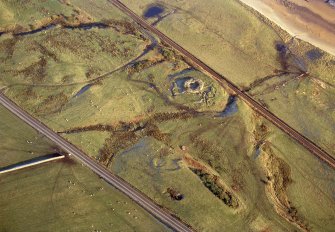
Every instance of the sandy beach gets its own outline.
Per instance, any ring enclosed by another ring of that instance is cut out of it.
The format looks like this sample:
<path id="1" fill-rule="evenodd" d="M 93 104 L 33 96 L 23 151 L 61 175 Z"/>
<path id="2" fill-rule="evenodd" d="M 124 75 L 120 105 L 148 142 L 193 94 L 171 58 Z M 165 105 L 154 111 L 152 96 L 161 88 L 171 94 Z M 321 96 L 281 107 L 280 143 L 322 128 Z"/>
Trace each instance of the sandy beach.
<path id="1" fill-rule="evenodd" d="M 335 55 L 335 7 L 328 3 L 322 0 L 248 0 L 239 0 L 242 2 L 253 8 L 286 31 L 291 34 L 291 35 L 308 42 L 333 55 Z"/>

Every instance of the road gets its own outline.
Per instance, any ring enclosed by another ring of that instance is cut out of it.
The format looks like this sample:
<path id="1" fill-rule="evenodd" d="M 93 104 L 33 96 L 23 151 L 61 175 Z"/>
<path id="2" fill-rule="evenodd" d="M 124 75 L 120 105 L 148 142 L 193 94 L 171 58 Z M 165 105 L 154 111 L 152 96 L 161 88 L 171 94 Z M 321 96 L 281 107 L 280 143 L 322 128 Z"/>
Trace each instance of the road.
<path id="1" fill-rule="evenodd" d="M 168 212 L 157 205 L 150 199 L 121 178 L 113 174 L 107 169 L 98 163 L 87 155 L 82 151 L 73 145 L 53 131 L 41 122 L 34 118 L 22 109 L 9 99 L 2 93 L 0 93 L 0 103 L 19 118 L 28 124 L 51 140 L 57 145 L 65 151 L 72 155 L 78 159 L 89 168 L 107 182 L 112 185 L 118 189 L 137 203 L 159 220 L 163 223 L 171 228 L 176 231 L 187 232 L 193 231 L 190 227 L 174 217 Z"/>
<path id="2" fill-rule="evenodd" d="M 250 106 L 260 115 L 271 122 L 276 126 L 302 145 L 318 158 L 325 162 L 333 168 L 335 168 L 335 158 L 333 157 L 316 144 L 303 135 L 301 134 L 286 123 L 264 107 L 246 93 L 241 90 L 233 83 L 223 76 L 212 69 L 181 46 L 157 29 L 148 23 L 146 21 L 131 10 L 125 5 L 121 2 L 117 0 L 108 0 L 110 2 L 133 19 L 137 23 L 160 38 L 164 42 L 179 52 L 191 62 L 195 66 L 199 68 L 205 72 L 211 77 L 219 83 L 223 88 L 228 88 L 241 98 L 245 102 Z"/>

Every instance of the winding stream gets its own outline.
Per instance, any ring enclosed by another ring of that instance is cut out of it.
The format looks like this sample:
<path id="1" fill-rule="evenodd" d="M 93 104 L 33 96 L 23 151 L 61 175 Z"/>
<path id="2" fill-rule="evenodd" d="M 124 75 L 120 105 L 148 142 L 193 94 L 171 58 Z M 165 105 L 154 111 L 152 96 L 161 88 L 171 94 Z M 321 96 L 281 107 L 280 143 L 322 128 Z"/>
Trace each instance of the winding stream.
<path id="1" fill-rule="evenodd" d="M 110 28 L 110 26 L 106 24 L 98 22 L 96 22 L 92 23 L 80 24 L 76 26 L 63 26 L 60 28 L 75 30 L 73 29 L 78 29 L 89 30 L 94 28 L 103 29 Z M 60 24 L 51 24 L 34 30 L 23 32 L 15 33 L 12 35 L 17 36 L 21 36 L 30 35 L 45 31 L 52 29 L 53 29 L 59 25 Z M 5 32 L 0 32 L 0 36 L 3 34 L 5 34 Z"/>

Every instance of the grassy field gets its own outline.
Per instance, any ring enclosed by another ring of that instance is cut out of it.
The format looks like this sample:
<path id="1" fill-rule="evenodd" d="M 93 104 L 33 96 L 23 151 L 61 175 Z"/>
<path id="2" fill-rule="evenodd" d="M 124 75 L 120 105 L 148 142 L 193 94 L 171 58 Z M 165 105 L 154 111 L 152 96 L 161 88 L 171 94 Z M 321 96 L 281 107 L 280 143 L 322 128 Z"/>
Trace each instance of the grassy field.
<path id="1" fill-rule="evenodd" d="M 280 37 L 252 14 L 240 5 L 238 1 L 224 1 L 212 0 L 205 2 L 199 0 L 190 2 L 184 1 L 160 1 L 159 4 L 164 7 L 166 12 L 176 11 L 158 23 L 157 27 L 184 47 L 219 72 L 226 76 L 240 86 L 247 86 L 251 82 L 269 74 L 275 69 L 280 69 L 280 62 L 276 60 L 277 53 L 275 47 L 275 42 L 281 39 Z M 139 3 L 133 0 L 125 0 L 124 3 L 140 15 L 143 15 L 147 8 L 156 3 L 156 1 L 146 0 Z M 156 18 L 150 19 L 148 19 L 154 21 Z"/>
<path id="2" fill-rule="evenodd" d="M 272 172 L 272 183 L 275 183 L 276 174 L 280 170 L 273 160 L 269 163 L 269 154 L 273 155 L 285 162 L 290 167 L 288 173 L 288 182 L 286 188 L 286 196 L 277 196 L 280 202 L 277 208 L 288 207 L 287 202 L 291 206 L 290 214 L 293 219 L 297 216 L 300 220 L 301 224 L 305 225 L 305 228 L 310 231 L 332 231 L 334 227 L 335 210 L 334 206 L 335 202 L 335 171 L 324 163 L 313 156 L 299 145 L 293 142 L 284 134 L 274 129 L 274 134 L 268 138 L 269 146 L 264 146 L 259 162 L 263 162 L 263 167 L 267 166 L 265 173 Z M 273 184 L 274 188 L 277 187 Z"/>
<path id="3" fill-rule="evenodd" d="M 304 135 L 317 143 L 332 155 L 334 153 L 335 145 L 334 141 L 335 137 L 334 131 L 335 127 L 334 122 L 335 118 L 334 105 L 335 88 L 329 87 L 323 87 L 322 83 L 312 79 L 306 78 L 297 79 L 291 75 L 289 75 L 273 81 L 269 81 L 264 85 L 259 85 L 249 92 L 254 98 L 261 102 L 279 117 L 299 131 Z"/>
<path id="4" fill-rule="evenodd" d="M 232 116 L 224 118 L 214 118 L 210 116 L 199 117 L 183 120 L 177 120 L 159 123 L 160 132 L 169 136 L 167 144 L 147 138 L 140 139 L 133 145 L 119 151 L 108 165 L 111 169 L 136 186 L 158 202 L 171 209 L 182 218 L 201 231 L 220 231 L 222 224 L 228 231 L 263 231 L 267 229 L 275 231 L 292 231 L 298 228 L 303 231 L 331 231 L 333 226 L 334 204 L 334 187 L 332 183 L 335 177 L 335 172 L 321 162 L 299 145 L 293 142 L 284 134 L 252 114 L 242 103 L 238 103 L 239 112 Z M 238 204 L 236 208 L 216 196 L 217 190 L 220 186 L 231 194 Z M 191 171 L 195 169 L 213 178 L 218 186 L 202 185 L 203 179 L 200 179 Z M 179 202 L 172 199 L 166 191 L 170 188 L 177 189 L 185 198 Z M 301 191 L 306 191 L 307 196 L 301 195 Z M 291 227 L 288 222 L 292 223 Z"/>
<path id="5" fill-rule="evenodd" d="M 1 37 L 1 46 L 5 52 L 1 54 L 1 68 L 7 74 L 1 81 L 1 85 L 11 86 L 20 84 L 51 85 L 60 85 L 75 86 L 75 84 L 84 84 L 120 67 L 123 64 L 135 57 L 146 46 L 146 42 L 134 35 L 127 35 L 120 33 L 116 33 L 116 30 L 108 26 L 104 29 L 94 27 L 90 29 L 74 28 L 75 29 L 53 28 L 47 31 L 25 36 L 16 36 L 14 37 L 6 36 Z M 30 54 L 29 59 L 23 55 L 28 53 Z M 117 21 L 114 21 L 115 24 L 121 24 Z"/>
<path id="6" fill-rule="evenodd" d="M 0 217 L 0 230 L 5 231 L 118 231 L 147 231 L 148 227 L 155 231 L 170 231 L 136 204 L 117 190 L 104 182 L 86 168 L 71 160 L 62 162 L 51 163 L 9 174 L 1 175 L 0 186 L 0 204 L 1 208 Z"/>
<path id="7" fill-rule="evenodd" d="M 64 19 L 75 23 L 82 21 L 82 22 L 90 20 L 90 17 L 78 8 L 74 6 L 67 1 L 56 1 L 44 2 L 37 0 L 28 0 L 23 5 L 21 1 L 14 0 L 14 1 L 5 0 L 0 2 L 0 31 L 17 32 L 27 31 L 41 27 L 48 23 L 56 21 L 60 19 Z"/>
<path id="8" fill-rule="evenodd" d="M 199 111 L 222 110 L 227 102 L 228 96 L 217 83 L 198 71 L 194 70 L 188 70 L 188 65 L 178 58 L 166 57 L 162 53 L 164 47 L 160 46 L 146 54 L 132 65 L 127 66 L 128 61 L 123 61 L 125 65 L 119 64 L 124 68 L 118 69 L 112 62 L 122 62 L 117 56 L 107 60 L 105 65 L 99 60 L 88 64 L 80 63 L 80 68 L 84 70 L 88 68 L 97 69 L 101 68 L 115 70 L 111 72 L 104 71 L 107 75 L 96 75 L 90 79 L 82 75 L 75 67 L 79 65 L 59 71 L 52 66 L 45 66 L 45 73 L 50 73 L 43 78 L 36 80 L 27 78 L 28 75 L 24 72 L 16 79 L 10 74 L 18 71 L 9 71 L 4 81 L 3 85 L 7 85 L 6 94 L 18 102 L 24 102 L 26 109 L 35 115 L 40 117 L 57 131 L 65 131 L 71 128 L 82 127 L 98 124 L 117 124 L 121 121 L 138 120 L 135 118 L 148 117 L 154 113 L 171 112 L 176 112 L 182 109 L 198 109 Z M 192 78 L 202 83 L 201 91 L 193 93 L 187 93 L 188 90 L 182 90 L 183 86 L 177 86 L 185 84 L 186 80 Z M 85 48 L 72 56 L 80 56 L 69 61 L 71 63 L 75 59 L 83 60 Z M 31 76 L 38 76 L 41 69 L 37 66 Z M 14 58 L 6 58 L 8 63 L 4 64 L 4 68 L 13 66 L 9 64 Z M 35 55 L 49 60 L 48 54 L 39 53 Z M 32 35 L 33 40 L 45 37 L 50 35 Z M 63 78 L 70 76 L 72 80 L 64 84 Z M 92 56 L 100 56 L 98 48 Z M 89 37 L 87 43 L 97 40 L 96 36 L 93 40 Z M 147 42 L 143 42 L 137 49 L 145 46 Z M 66 54 L 71 51 L 60 49 Z M 57 67 L 61 67 L 62 63 L 57 62 Z M 58 33 L 50 32 L 58 38 Z M 131 51 L 134 58 L 138 55 Z M 85 110 L 85 114 L 76 113 Z M 116 35 L 121 40 L 125 37 Z M 89 86 L 84 92 L 80 90 Z M 78 33 L 73 33 L 76 38 Z M 58 73 L 53 77 L 52 73 Z M 25 84 L 19 83 L 24 80 Z M 143 68 L 144 72 L 140 72 Z"/>
<path id="9" fill-rule="evenodd" d="M 133 145 L 117 153 L 109 166 L 111 170 L 117 173 L 143 191 L 157 202 L 168 208 L 199 231 L 220 231 L 224 229 L 230 231 L 262 231 L 269 227 L 275 231 L 287 231 L 294 230 L 294 227 L 278 216 L 272 207 L 263 189 L 265 185 L 259 180 L 260 176 L 257 171 L 257 165 L 248 157 L 248 153 L 252 154 L 252 143 L 248 142 L 251 136 L 245 129 L 243 115 L 249 113 L 242 110 L 235 115 L 225 118 L 214 118 L 210 115 L 195 117 L 183 120 L 176 120 L 159 123 L 160 132 L 168 136 L 168 143 L 155 140 L 149 137 L 145 137 Z M 183 194 L 184 199 L 179 201 L 172 199 L 168 192 L 169 187 Z M 244 108 L 243 103 L 239 108 Z"/>
<path id="10" fill-rule="evenodd" d="M 14 116 L 2 106 L 0 106 L 0 116 L 1 120 L 0 127 L 0 139 L 1 143 L 0 148 L 0 167 L 3 167 L 23 161 L 40 156 L 52 153 L 57 152 L 58 149 L 51 142 L 29 126 Z"/>
<path id="11" fill-rule="evenodd" d="M 104 146 L 103 145 L 106 139 L 110 136 L 110 132 L 98 131 L 86 131 L 88 132 L 84 132 L 77 134 L 78 133 L 62 134 L 62 136 L 73 143 L 78 147 L 85 151 L 88 155 L 89 154 L 94 157 L 98 157 L 100 152 L 100 148 Z"/>
<path id="12" fill-rule="evenodd" d="M 112 7 L 111 6 L 110 2 L 103 0 L 87 1 L 75 0 L 71 0 L 69 1 L 72 5 L 76 6 L 86 13 L 90 15 L 92 19 L 99 20 L 103 20 L 113 18 L 113 19 L 122 20 L 128 20 L 130 19 L 116 8 Z"/>
<path id="13" fill-rule="evenodd" d="M 132 0 L 124 0 L 123 2 L 138 14 L 143 15 L 152 5 L 160 5 L 164 11 L 161 15 L 163 19 L 155 26 L 162 31 L 211 67 L 223 75 L 242 89 L 250 90 L 259 94 L 254 98 L 265 105 L 273 112 L 294 128 L 318 144 L 329 153 L 335 156 L 334 110 L 335 68 L 335 58 L 329 54 L 303 41 L 293 38 L 276 26 L 237 0 L 231 1 L 210 0 L 205 2 L 200 0 L 190 2 L 186 1 L 158 1 L 147 0 L 139 2 Z M 289 86 L 286 85 L 287 79 L 283 78 L 288 73 L 291 77 Z M 146 19 L 154 24 L 158 18 L 153 17 Z M 266 89 L 268 93 L 263 95 L 262 91 L 257 92 L 257 88 Z M 307 116 L 302 119 L 298 116 L 302 114 Z M 299 76 L 303 73 L 308 73 L 303 77 Z M 277 82 L 277 86 L 272 86 L 273 82 Z"/>
<path id="14" fill-rule="evenodd" d="M 97 1 L 91 6 L 86 2 L 82 4 L 84 11 L 99 22 L 104 22 L 107 26 L 102 28 L 96 27 L 86 30 L 80 28 L 70 29 L 60 26 L 38 33 L 17 37 L 6 34 L 1 36 L 0 47 L 13 43 L 12 49 L 1 55 L 2 62 L 0 67 L 6 74 L 0 84 L 7 86 L 5 93 L 22 107 L 101 163 L 131 183 L 161 205 L 200 231 L 260 231 L 331 231 L 334 226 L 330 215 L 334 214 L 333 182 L 335 174 L 311 154 L 257 115 L 237 97 L 231 95 L 208 76 L 193 68 L 178 54 L 136 25 L 106 2 Z M 204 48 L 186 47 L 202 59 L 208 57 L 223 69 L 243 87 L 249 87 L 250 94 L 255 96 L 262 95 L 258 100 L 271 109 L 276 109 L 283 114 L 284 119 L 294 118 L 293 108 L 300 105 L 294 105 L 285 109 L 283 99 L 277 95 L 291 93 L 297 78 L 288 74 L 277 78 L 258 79 L 273 73 L 273 69 L 282 69 L 283 63 L 278 57 L 276 43 L 279 35 L 235 1 L 225 1 L 226 8 L 215 7 L 218 1 L 211 0 L 206 6 L 201 2 L 160 2 L 170 14 L 156 25 L 161 29 L 185 46 L 204 43 Z M 306 133 L 311 133 L 314 128 L 327 126 L 333 122 L 331 116 L 313 127 L 306 127 L 311 120 L 327 110 L 332 103 L 321 95 L 319 100 L 325 101 L 323 106 L 305 121 Z M 329 75 L 326 79 L 299 79 L 299 88 L 310 88 L 311 83 L 327 83 L 332 79 Z M 142 15 L 150 2 L 146 1 L 135 5 L 135 1 L 125 1 Z M 332 146 L 331 139 L 333 135 L 331 131 L 327 134 L 312 134 L 321 139 L 327 138 L 323 145 Z M 218 31 L 223 26 L 219 22 L 231 22 L 233 17 L 237 24 L 227 24 L 226 31 Z M 215 23 L 209 21 L 207 9 L 212 9 L 212 17 L 217 16 Z M 297 98 L 293 93 L 288 104 L 296 104 Z M 312 104 L 312 98 L 307 98 L 299 104 Z M 297 72 L 297 67 L 289 66 L 289 72 Z M 106 204 L 108 198 L 101 198 L 100 204 Z M 308 198 L 300 193 L 307 188 Z M 32 50 L 30 58 L 24 55 Z M 75 5 L 79 5 L 78 1 L 70 1 Z M 220 38 L 220 49 L 216 38 Z M 320 178 L 326 172 L 327 178 Z M 319 72 L 325 71 L 320 65 Z M 302 122 L 296 119 L 297 126 Z M 110 46 L 108 50 L 104 50 L 106 45 Z M 223 60 L 221 51 L 226 55 Z M 205 40 L 202 35 L 209 35 Z M 64 167 L 64 172 L 71 171 Z M 201 8 L 200 13 L 194 11 Z"/>

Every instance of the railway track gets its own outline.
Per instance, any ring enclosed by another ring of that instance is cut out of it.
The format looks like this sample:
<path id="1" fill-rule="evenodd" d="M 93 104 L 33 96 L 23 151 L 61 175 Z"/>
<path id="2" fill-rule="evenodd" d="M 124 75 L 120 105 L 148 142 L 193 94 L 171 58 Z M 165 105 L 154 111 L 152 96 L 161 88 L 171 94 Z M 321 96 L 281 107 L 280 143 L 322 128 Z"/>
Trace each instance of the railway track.
<path id="1" fill-rule="evenodd" d="M 225 77 L 218 73 L 181 46 L 177 43 L 171 39 L 159 30 L 151 25 L 131 10 L 125 5 L 121 2 L 117 0 L 108 0 L 110 2 L 133 19 L 137 23 L 160 38 L 164 42 L 176 50 L 189 60 L 190 60 L 192 64 L 207 73 L 211 77 L 217 81 L 222 86 L 231 90 L 237 95 L 260 115 L 271 122 L 276 126 L 287 134 L 307 149 L 313 154 L 321 160 L 325 162 L 330 166 L 335 169 L 335 158 L 329 154 L 319 146 L 309 139 L 297 131 L 275 115 L 247 94 L 238 88 L 235 84 L 230 81 Z"/>

